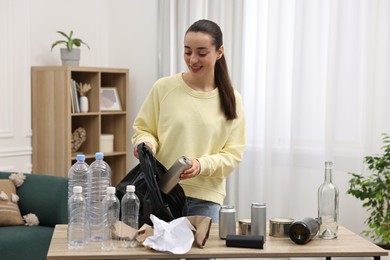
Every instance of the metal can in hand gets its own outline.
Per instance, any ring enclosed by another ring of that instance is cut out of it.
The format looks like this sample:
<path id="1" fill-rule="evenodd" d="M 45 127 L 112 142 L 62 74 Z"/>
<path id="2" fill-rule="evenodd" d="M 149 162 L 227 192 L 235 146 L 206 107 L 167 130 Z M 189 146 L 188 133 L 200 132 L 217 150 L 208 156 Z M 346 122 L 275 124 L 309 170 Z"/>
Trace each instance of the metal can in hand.
<path id="1" fill-rule="evenodd" d="M 266 204 L 264 203 L 252 203 L 251 208 L 251 235 L 254 235 L 263 236 L 265 242 L 266 236 Z"/>
<path id="2" fill-rule="evenodd" d="M 236 212 L 234 206 L 226 205 L 225 205 L 221 207 L 219 214 L 219 237 L 222 239 L 226 239 L 227 235 L 236 235 L 236 227 L 235 214 Z"/>

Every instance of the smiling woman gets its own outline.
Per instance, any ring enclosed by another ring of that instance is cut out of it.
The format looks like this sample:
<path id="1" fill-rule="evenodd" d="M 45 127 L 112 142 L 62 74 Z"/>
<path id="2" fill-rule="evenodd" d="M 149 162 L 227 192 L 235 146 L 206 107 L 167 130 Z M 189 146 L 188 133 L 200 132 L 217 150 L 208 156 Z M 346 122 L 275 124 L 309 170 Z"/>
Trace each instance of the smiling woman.
<path id="1" fill-rule="evenodd" d="M 186 194 L 188 205 L 188 215 L 202 215 L 211 217 L 214 223 L 218 223 L 219 211 L 226 193 L 226 178 L 241 161 L 246 143 L 245 118 L 240 95 L 232 86 L 225 59 L 222 33 L 219 26 L 215 22 L 208 20 L 199 20 L 190 26 L 184 37 L 184 59 L 188 67 L 188 71 L 158 80 L 153 87 L 135 119 L 133 141 L 134 145 L 144 142 L 155 152 L 156 158 L 168 168 L 181 156 L 187 156 L 191 162 L 191 166 L 180 174 L 180 183 Z M 139 156 L 135 150 L 135 157 Z"/>

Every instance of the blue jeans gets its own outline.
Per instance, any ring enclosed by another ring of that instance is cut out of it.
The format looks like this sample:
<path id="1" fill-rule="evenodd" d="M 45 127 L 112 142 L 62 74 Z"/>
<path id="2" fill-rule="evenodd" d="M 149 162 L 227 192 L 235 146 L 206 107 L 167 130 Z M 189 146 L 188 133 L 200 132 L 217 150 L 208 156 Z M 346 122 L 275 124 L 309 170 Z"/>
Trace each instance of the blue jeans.
<path id="1" fill-rule="evenodd" d="M 198 215 L 203 216 L 207 216 L 211 218 L 213 223 L 218 223 L 219 221 L 219 211 L 221 207 L 219 204 L 212 202 L 189 197 L 187 197 L 187 216 L 193 216 Z"/>

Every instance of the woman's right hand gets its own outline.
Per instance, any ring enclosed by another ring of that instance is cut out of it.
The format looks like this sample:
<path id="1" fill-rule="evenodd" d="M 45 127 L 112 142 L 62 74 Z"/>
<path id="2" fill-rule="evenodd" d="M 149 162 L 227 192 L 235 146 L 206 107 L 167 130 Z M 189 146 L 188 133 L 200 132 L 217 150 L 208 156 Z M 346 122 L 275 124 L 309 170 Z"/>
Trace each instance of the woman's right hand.
<path id="1" fill-rule="evenodd" d="M 193 178 L 200 174 L 201 168 L 200 162 L 196 159 L 195 158 L 191 158 L 192 166 L 189 168 L 183 171 L 184 172 L 180 175 L 180 179 L 183 180 L 190 178 Z"/>
<path id="2" fill-rule="evenodd" d="M 133 149 L 133 153 L 136 158 L 139 159 L 138 148 L 137 150 L 138 145 L 135 145 Z M 148 142 L 144 142 L 146 146 L 147 145 L 151 150 L 153 150 L 153 146 L 152 144 Z"/>

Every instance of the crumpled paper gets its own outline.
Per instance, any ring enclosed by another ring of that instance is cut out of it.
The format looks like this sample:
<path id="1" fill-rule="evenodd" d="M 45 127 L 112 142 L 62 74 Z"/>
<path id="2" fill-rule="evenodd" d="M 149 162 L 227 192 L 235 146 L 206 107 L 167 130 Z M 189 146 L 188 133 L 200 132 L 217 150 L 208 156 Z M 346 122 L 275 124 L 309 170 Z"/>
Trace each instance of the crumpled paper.
<path id="1" fill-rule="evenodd" d="M 148 236 L 143 243 L 144 246 L 151 248 L 158 251 L 165 251 L 170 252 L 174 254 L 184 254 L 188 252 L 191 248 L 194 241 L 194 236 L 193 232 L 195 229 L 186 217 L 176 219 L 168 223 L 160 219 L 153 215 L 150 215 L 150 218 L 153 223 L 154 231 L 152 236 Z"/>
<path id="2" fill-rule="evenodd" d="M 188 216 L 186 217 L 196 230 L 194 235 L 195 243 L 198 247 L 202 248 L 206 245 L 206 241 L 208 240 L 210 230 L 212 222 L 211 218 L 207 216 Z"/>

